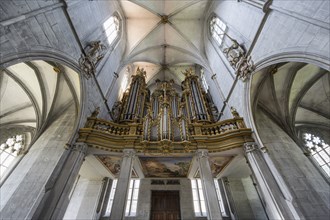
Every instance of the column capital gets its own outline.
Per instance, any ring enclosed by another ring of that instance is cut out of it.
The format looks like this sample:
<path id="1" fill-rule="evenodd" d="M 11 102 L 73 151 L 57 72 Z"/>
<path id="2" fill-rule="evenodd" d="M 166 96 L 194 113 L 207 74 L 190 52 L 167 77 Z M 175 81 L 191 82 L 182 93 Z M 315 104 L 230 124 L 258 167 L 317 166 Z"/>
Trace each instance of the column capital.
<path id="1" fill-rule="evenodd" d="M 200 149 L 196 151 L 196 155 L 198 159 L 203 158 L 208 158 L 209 156 L 208 150 L 206 149 Z"/>
<path id="2" fill-rule="evenodd" d="M 123 152 L 123 156 L 121 157 L 130 157 L 131 158 L 135 156 L 136 152 L 134 149 L 124 149 Z"/>
<path id="3" fill-rule="evenodd" d="M 86 143 L 80 142 L 76 142 L 78 143 L 70 144 L 66 144 L 65 149 L 73 151 L 77 151 L 81 153 L 85 154 L 87 153 L 88 145 Z"/>
<path id="4" fill-rule="evenodd" d="M 254 142 L 246 142 L 246 144 L 245 142 L 243 146 L 246 154 L 247 153 L 254 151 L 258 149 L 258 145 Z"/>

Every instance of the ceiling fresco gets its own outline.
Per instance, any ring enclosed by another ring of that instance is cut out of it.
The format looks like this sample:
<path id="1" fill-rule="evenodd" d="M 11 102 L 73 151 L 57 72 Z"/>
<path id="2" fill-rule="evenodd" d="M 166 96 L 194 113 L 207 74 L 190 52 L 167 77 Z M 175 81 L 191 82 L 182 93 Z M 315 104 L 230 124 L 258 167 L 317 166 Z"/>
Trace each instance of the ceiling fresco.
<path id="1" fill-rule="evenodd" d="M 215 179 L 221 171 L 229 164 L 234 157 L 233 156 L 229 157 L 217 156 L 212 156 L 214 157 L 209 157 L 209 162 L 212 174 Z M 200 175 L 199 171 L 197 171 L 194 176 L 194 178 L 201 178 Z"/>
<path id="2" fill-rule="evenodd" d="M 191 157 L 170 158 L 150 157 L 140 157 L 140 159 L 143 169 L 146 178 L 180 178 L 187 177 L 191 162 Z"/>
<path id="3" fill-rule="evenodd" d="M 96 157 L 111 173 L 117 178 L 118 178 L 120 170 L 120 166 L 121 160 L 122 157 L 118 156 L 100 155 L 96 155 Z M 137 178 L 137 175 L 133 168 L 132 172 L 132 176 L 133 178 Z"/>
<path id="4" fill-rule="evenodd" d="M 227 157 L 218 156 L 214 157 L 209 157 L 209 164 L 210 162 L 211 171 L 214 177 L 216 177 L 229 163 L 234 157 Z"/>

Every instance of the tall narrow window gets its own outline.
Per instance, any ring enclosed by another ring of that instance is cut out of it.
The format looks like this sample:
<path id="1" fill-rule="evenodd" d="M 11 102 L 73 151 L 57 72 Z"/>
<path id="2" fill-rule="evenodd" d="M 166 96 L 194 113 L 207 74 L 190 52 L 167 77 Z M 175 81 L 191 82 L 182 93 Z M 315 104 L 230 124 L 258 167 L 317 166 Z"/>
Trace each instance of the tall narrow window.
<path id="1" fill-rule="evenodd" d="M 191 180 L 192 188 L 193 200 L 195 215 L 198 216 L 207 216 L 206 207 L 205 201 L 202 188 L 201 180 L 199 179 L 193 179 Z"/>
<path id="2" fill-rule="evenodd" d="M 116 15 L 112 16 L 104 22 L 103 27 L 105 31 L 108 41 L 109 45 L 112 45 L 117 37 L 119 33 L 119 19 Z"/>
<path id="3" fill-rule="evenodd" d="M 137 207 L 139 188 L 140 184 L 140 180 L 137 179 L 133 180 L 133 178 L 130 182 L 130 184 L 128 194 L 127 203 L 126 207 L 125 216 L 136 216 Z"/>
<path id="4" fill-rule="evenodd" d="M 219 17 L 215 16 L 210 20 L 210 32 L 212 36 L 217 43 L 219 47 L 221 46 L 226 30 L 227 27 L 226 24 L 221 21 Z"/>
<path id="5" fill-rule="evenodd" d="M 330 176 L 330 146 L 323 140 L 319 137 L 309 133 L 305 133 L 303 136 L 304 142 L 305 140 L 305 145 L 311 152 L 312 157 L 327 175 L 329 178 Z"/>
<path id="6" fill-rule="evenodd" d="M 219 203 L 222 216 L 227 216 L 227 214 L 226 214 L 224 206 L 223 201 L 220 190 L 218 181 L 216 178 L 214 181 L 216 190 Z"/>
<path id="7" fill-rule="evenodd" d="M 107 208 L 105 214 L 105 216 L 110 216 L 111 211 L 113 203 L 115 193 L 117 184 L 117 179 L 114 179 L 112 185 L 109 198 Z"/>
<path id="8" fill-rule="evenodd" d="M 0 180 L 4 173 L 9 171 L 8 170 L 8 169 L 14 160 L 19 154 L 22 150 L 23 148 L 23 144 L 24 136 L 22 135 L 17 135 L 7 139 L 6 142 L 1 144 L 0 147 Z"/>

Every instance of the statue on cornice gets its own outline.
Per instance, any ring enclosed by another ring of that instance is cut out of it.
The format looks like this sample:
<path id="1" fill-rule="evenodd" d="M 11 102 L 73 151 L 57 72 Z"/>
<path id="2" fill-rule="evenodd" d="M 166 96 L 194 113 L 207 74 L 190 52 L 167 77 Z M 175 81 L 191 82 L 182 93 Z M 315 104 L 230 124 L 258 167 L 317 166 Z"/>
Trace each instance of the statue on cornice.
<path id="1" fill-rule="evenodd" d="M 121 112 L 122 112 L 123 106 L 121 101 L 116 101 L 113 106 L 111 112 L 112 119 L 116 122 L 118 122 L 119 121 Z"/>
<path id="2" fill-rule="evenodd" d="M 234 118 L 240 118 L 240 116 L 236 109 L 236 107 L 235 109 L 232 105 L 230 109 L 232 114 Z"/>

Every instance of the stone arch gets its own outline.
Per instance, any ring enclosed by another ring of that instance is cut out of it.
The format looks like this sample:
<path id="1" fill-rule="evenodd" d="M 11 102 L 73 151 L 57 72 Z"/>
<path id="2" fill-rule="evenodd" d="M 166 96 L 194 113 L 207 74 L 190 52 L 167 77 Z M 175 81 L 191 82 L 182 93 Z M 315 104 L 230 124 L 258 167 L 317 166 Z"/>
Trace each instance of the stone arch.
<path id="1" fill-rule="evenodd" d="M 329 77 L 329 67 L 325 58 L 315 56 L 314 54 L 298 54 L 293 52 L 291 53 L 284 53 L 263 59 L 256 64 L 257 68 L 250 78 L 245 91 L 250 126 L 256 131 L 254 136 L 261 148 L 268 149 L 268 154 L 273 162 L 267 165 L 270 166 L 274 176 L 277 176 L 279 170 L 283 179 L 277 179 L 279 185 L 282 184 L 287 185 L 293 200 L 293 204 L 299 211 L 298 215 L 307 218 L 311 218 L 313 214 L 309 212 L 308 207 L 303 203 L 308 198 L 312 198 L 319 203 L 314 205 L 319 209 L 317 213 L 319 219 L 326 219 L 324 210 L 328 209 L 327 199 L 329 195 L 329 182 L 312 160 L 304 155 L 305 151 L 301 149 L 301 144 L 296 132 L 295 126 L 303 114 L 297 115 L 298 108 L 303 108 L 302 101 L 306 102 L 312 98 L 306 98 L 309 91 L 316 91 L 311 89 L 317 83 L 327 82 Z M 315 96 L 314 101 L 317 101 L 322 94 Z M 329 124 L 329 118 L 324 122 Z M 310 120 L 305 115 L 306 121 Z M 329 117 L 329 111 L 325 113 Z M 310 118 L 317 120 L 315 116 Z"/>

